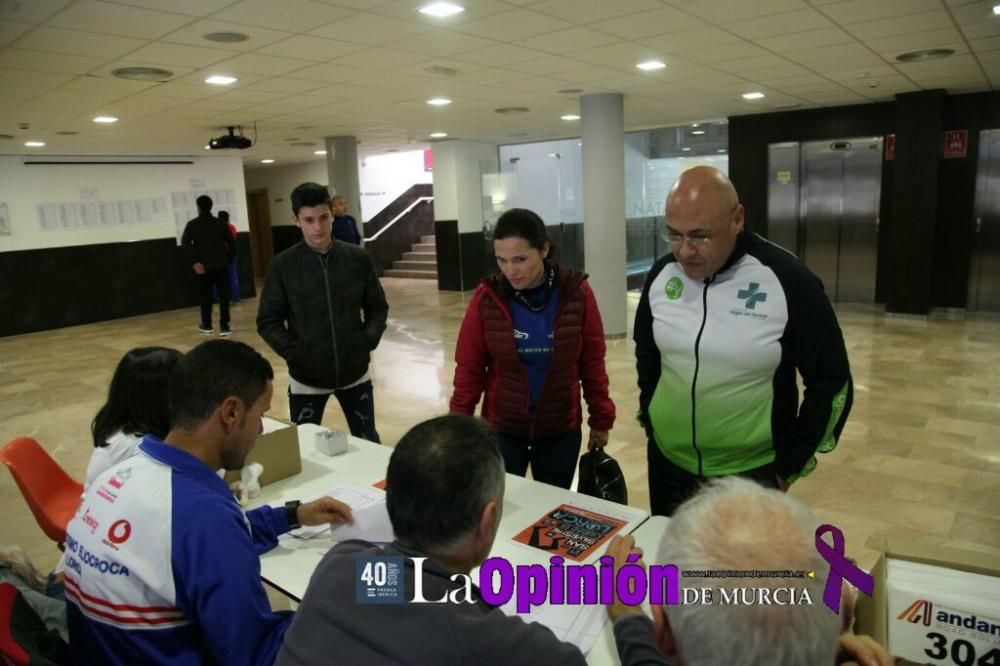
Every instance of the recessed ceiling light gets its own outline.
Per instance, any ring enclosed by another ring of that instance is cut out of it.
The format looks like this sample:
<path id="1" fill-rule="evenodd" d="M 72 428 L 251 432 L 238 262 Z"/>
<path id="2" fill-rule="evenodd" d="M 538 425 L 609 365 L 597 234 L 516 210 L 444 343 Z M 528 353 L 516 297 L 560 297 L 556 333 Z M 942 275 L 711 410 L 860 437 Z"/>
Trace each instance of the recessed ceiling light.
<path id="1" fill-rule="evenodd" d="M 97 123 L 108 124 L 114 123 L 118 121 L 118 118 L 113 116 L 98 116 L 93 118 L 93 122 Z"/>
<path id="2" fill-rule="evenodd" d="M 159 82 L 167 80 L 174 76 L 174 72 L 160 68 L 137 66 L 135 67 L 127 67 L 115 69 L 111 73 L 114 77 L 131 80 L 150 81 L 155 81 Z"/>
<path id="3" fill-rule="evenodd" d="M 433 106 L 443 106 L 451 104 L 453 100 L 446 98 L 432 98 L 428 99 L 426 103 Z"/>
<path id="4" fill-rule="evenodd" d="M 683 146 L 682 151 L 687 152 L 692 150 L 691 147 L 684 147 Z"/>
<path id="5" fill-rule="evenodd" d="M 916 62 L 944 58 L 954 54 L 954 49 L 923 49 L 899 54 L 895 59 L 901 62 Z"/>
<path id="6" fill-rule="evenodd" d="M 317 150 L 313 152 L 316 155 L 326 155 L 328 151 L 324 150 Z"/>
<path id="7" fill-rule="evenodd" d="M 695 130 L 691 131 L 692 136 L 693 135 L 703 135 L 706 133 L 705 130 L 702 130 L 698 129 L 700 130 Z"/>
<path id="8" fill-rule="evenodd" d="M 465 11 L 464 7 L 448 2 L 440 1 L 426 5 L 418 10 L 420 13 L 440 18 L 451 16 Z"/>
<path id="9" fill-rule="evenodd" d="M 211 150 L 211 146 L 209 145 L 205 145 L 204 148 L 206 150 Z"/>
<path id="10" fill-rule="evenodd" d="M 234 77 L 225 75 L 213 75 L 205 79 L 205 83 L 213 85 L 229 85 L 236 82 L 238 79 Z"/>
<path id="11" fill-rule="evenodd" d="M 580 116 L 575 114 L 567 114 L 561 116 L 561 119 L 565 121 L 575 121 L 580 119 Z"/>
<path id="12" fill-rule="evenodd" d="M 448 136 L 449 135 L 445 132 L 434 132 L 429 134 L 430 138 L 444 138 Z"/>
<path id="13" fill-rule="evenodd" d="M 44 141 L 30 140 L 24 143 L 24 147 L 34 148 L 38 148 L 43 147 L 47 144 Z"/>
<path id="14" fill-rule="evenodd" d="M 250 38 L 247 34 L 236 32 L 214 32 L 203 35 L 203 38 L 209 41 L 220 43 L 235 43 L 245 41 Z"/>
<path id="15" fill-rule="evenodd" d="M 726 149 L 722 148 L 721 148 L 716 151 L 719 153 L 725 153 L 727 152 Z"/>
<path id="16" fill-rule="evenodd" d="M 992 9 L 993 14 L 996 15 L 1000 15 L 1000 5 L 995 5 Z"/>
<path id="17" fill-rule="evenodd" d="M 758 92 L 751 92 L 749 93 L 742 94 L 742 97 L 747 100 L 752 100 L 761 99 L 765 97 L 764 93 Z"/>
<path id="18" fill-rule="evenodd" d="M 644 71 L 652 71 L 661 69 L 666 68 L 666 64 L 661 61 L 657 60 L 651 60 L 649 61 L 641 62 L 636 65 L 637 68 Z"/>
<path id="19" fill-rule="evenodd" d="M 260 160 L 262 164 L 271 164 L 275 162 L 275 160 L 273 159 L 263 159 L 261 160 Z"/>

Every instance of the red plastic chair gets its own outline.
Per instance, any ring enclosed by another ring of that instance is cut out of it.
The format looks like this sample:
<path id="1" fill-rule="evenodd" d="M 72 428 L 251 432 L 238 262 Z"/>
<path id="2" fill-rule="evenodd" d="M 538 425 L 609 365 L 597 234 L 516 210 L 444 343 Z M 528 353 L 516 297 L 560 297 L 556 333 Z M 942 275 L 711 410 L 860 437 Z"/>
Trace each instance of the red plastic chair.
<path id="1" fill-rule="evenodd" d="M 0 583 L 0 663 L 9 664 L 16 666 L 30 666 L 34 664 L 67 664 L 67 646 L 54 629 L 48 629 L 32 608 L 24 599 L 19 590 L 12 583 Z"/>
<path id="2" fill-rule="evenodd" d="M 66 527 L 79 505 L 84 485 L 72 479 L 35 439 L 28 437 L 18 437 L 7 444 L 0 452 L 0 459 L 6 464 L 40 527 L 50 539 L 61 545 L 64 541 Z"/>

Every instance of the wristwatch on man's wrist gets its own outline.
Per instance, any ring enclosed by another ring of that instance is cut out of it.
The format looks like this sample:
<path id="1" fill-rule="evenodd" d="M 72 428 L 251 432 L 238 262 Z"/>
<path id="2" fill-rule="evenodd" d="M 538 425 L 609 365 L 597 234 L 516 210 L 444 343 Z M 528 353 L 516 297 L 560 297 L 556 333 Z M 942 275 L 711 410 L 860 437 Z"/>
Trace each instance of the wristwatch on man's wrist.
<path id="1" fill-rule="evenodd" d="M 285 502 L 284 507 L 287 521 L 289 525 L 289 529 L 292 530 L 302 527 L 301 523 L 298 516 L 298 510 L 301 505 L 301 501 L 297 500 Z"/>

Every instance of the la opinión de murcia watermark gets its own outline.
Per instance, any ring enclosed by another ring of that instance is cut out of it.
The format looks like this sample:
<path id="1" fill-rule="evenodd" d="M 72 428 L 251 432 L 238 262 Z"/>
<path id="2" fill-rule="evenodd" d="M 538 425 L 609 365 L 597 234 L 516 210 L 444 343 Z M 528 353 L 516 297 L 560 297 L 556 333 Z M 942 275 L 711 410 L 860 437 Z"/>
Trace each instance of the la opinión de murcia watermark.
<path id="1" fill-rule="evenodd" d="M 799 586 L 710 588 L 680 587 L 680 578 L 798 579 L 816 576 L 815 572 L 800 570 L 681 570 L 674 564 L 653 564 L 643 568 L 637 554 L 631 554 L 616 572 L 613 557 L 604 555 L 594 564 L 572 564 L 559 555 L 551 556 L 548 566 L 540 564 L 514 565 L 504 558 L 494 557 L 483 561 L 478 576 L 478 596 L 488 604 L 500 607 L 513 599 L 517 613 L 529 613 L 532 607 L 544 605 L 612 605 L 616 600 L 633 607 L 647 601 L 652 605 L 702 604 L 745 605 L 804 605 L 814 603 L 808 590 Z M 363 603 L 475 603 L 475 586 L 471 576 L 457 572 L 449 578 L 459 585 L 436 599 L 425 596 L 423 579 L 426 557 L 368 556 L 357 560 L 357 600 Z M 824 524 L 815 531 L 816 550 L 830 566 L 822 599 L 834 614 L 839 614 L 842 582 L 846 581 L 870 597 L 874 587 L 874 578 L 844 557 L 844 534 L 835 526 Z M 414 586 L 412 599 L 404 594 L 403 560 L 408 558 L 414 570 Z M 823 539 L 828 534 L 832 536 L 832 545 Z"/>

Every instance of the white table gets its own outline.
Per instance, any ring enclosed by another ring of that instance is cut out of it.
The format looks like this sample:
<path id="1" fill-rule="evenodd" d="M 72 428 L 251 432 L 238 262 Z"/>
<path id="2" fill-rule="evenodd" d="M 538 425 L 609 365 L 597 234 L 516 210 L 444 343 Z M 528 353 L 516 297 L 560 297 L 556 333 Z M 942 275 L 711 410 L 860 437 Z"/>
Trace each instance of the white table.
<path id="1" fill-rule="evenodd" d="M 263 487 L 260 495 L 252 501 L 252 506 L 281 505 L 290 500 L 309 501 L 337 485 L 367 486 L 384 479 L 392 449 L 350 435 L 348 452 L 337 456 L 324 455 L 315 449 L 315 434 L 322 428 L 311 424 L 298 425 L 299 445 L 302 461 L 302 469 L 300 473 Z M 328 533 L 305 541 L 286 535 L 280 538 L 278 546 L 260 557 L 263 581 L 297 602 L 301 601 L 310 578 L 325 553 L 332 545 Z"/>
<path id="2" fill-rule="evenodd" d="M 620 505 L 509 474 L 506 478 L 504 509 L 491 557 L 504 557 L 513 564 L 548 564 L 550 555 L 539 549 L 511 541 L 514 536 L 553 508 L 566 503 L 621 517 L 627 521 L 620 534 L 634 533 L 639 544 L 649 555 L 654 554 L 666 520 L 656 516 L 650 520 L 644 510 Z M 350 436 L 348 453 L 337 456 L 326 456 L 315 449 L 315 433 L 321 428 L 310 424 L 298 425 L 299 443 L 302 459 L 302 472 L 264 487 L 260 495 L 252 501 L 252 506 L 279 505 L 291 500 L 308 500 L 336 486 L 369 486 L 384 479 L 392 449 Z M 302 540 L 286 535 L 281 538 L 277 547 L 261 556 L 262 579 L 269 585 L 297 602 L 303 597 L 311 575 L 332 544 L 329 534 L 322 534 L 312 539 Z M 618 663 L 611 627 L 609 623 L 588 656 L 588 662 L 597 665 Z M 605 550 L 601 548 L 582 562 L 595 563 Z"/>
<path id="3" fill-rule="evenodd" d="M 647 564 L 656 562 L 660 543 L 669 519 L 663 516 L 652 516 L 631 533 L 636 541 L 636 546 L 643 550 L 643 559 Z M 586 656 L 589 666 L 615 666 L 620 664 L 614 640 L 613 627 L 610 621 L 605 627 L 602 633 Z M 651 617 L 651 612 L 648 603 L 643 603 L 642 610 Z"/>

